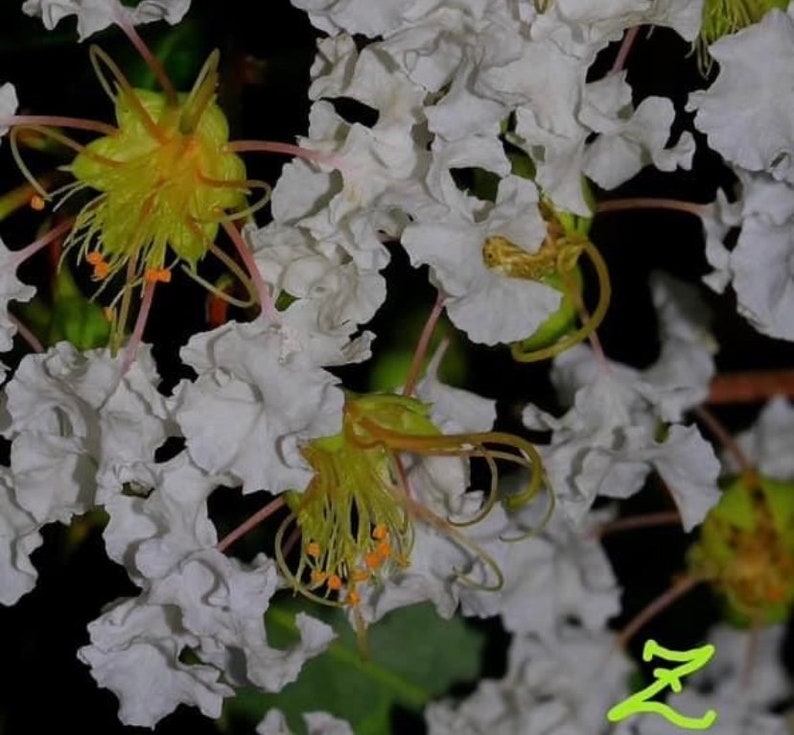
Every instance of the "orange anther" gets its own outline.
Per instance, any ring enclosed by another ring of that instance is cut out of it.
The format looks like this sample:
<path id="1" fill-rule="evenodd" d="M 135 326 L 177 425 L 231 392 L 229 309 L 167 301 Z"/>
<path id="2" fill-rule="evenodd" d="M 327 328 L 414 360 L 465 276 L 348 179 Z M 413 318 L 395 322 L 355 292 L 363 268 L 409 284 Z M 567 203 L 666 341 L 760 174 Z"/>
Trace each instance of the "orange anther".
<path id="1" fill-rule="evenodd" d="M 375 569 L 379 567 L 382 563 L 382 559 L 380 555 L 376 552 L 371 552 L 365 555 L 364 560 L 366 566 L 371 569 Z"/>
<path id="2" fill-rule="evenodd" d="M 319 570 L 315 569 L 311 571 L 310 578 L 313 585 L 318 585 L 322 584 L 325 580 L 327 575 L 323 572 Z"/>
<path id="3" fill-rule="evenodd" d="M 381 540 L 385 539 L 388 535 L 388 531 L 387 527 L 383 524 L 377 524 L 372 532 L 372 537 L 377 540 Z"/>
<path id="4" fill-rule="evenodd" d="M 91 251 L 86 256 L 86 260 L 89 264 L 94 265 L 105 262 L 105 259 L 102 253 L 98 251 Z"/>
<path id="5" fill-rule="evenodd" d="M 149 268 L 144 273 L 144 279 L 147 283 L 164 282 L 169 282 L 171 279 L 171 270 L 164 268 Z"/>
<path id="6" fill-rule="evenodd" d="M 110 265 L 104 261 L 94 263 L 93 268 L 93 277 L 97 279 L 103 279 L 109 275 L 110 269 Z"/>
<path id="7" fill-rule="evenodd" d="M 318 542 L 310 542 L 306 547 L 306 553 L 310 556 L 314 558 L 318 558 L 321 553 L 321 548 Z"/>
<path id="8" fill-rule="evenodd" d="M 352 572 L 350 579 L 354 582 L 359 583 L 364 582 L 368 580 L 370 575 L 366 570 L 362 569 L 357 569 Z"/>
<path id="9" fill-rule="evenodd" d="M 44 198 L 37 194 L 34 194 L 31 198 L 29 203 L 31 208 L 36 211 L 41 211 L 45 208 L 46 204 Z"/>
<path id="10" fill-rule="evenodd" d="M 389 543 L 383 540 L 377 547 L 375 553 L 382 559 L 389 558 L 392 554 L 392 549 Z"/>
<path id="11" fill-rule="evenodd" d="M 349 605 L 354 606 L 359 604 L 361 599 L 360 594 L 355 590 L 350 590 L 347 595 L 345 599 L 345 603 Z"/>
<path id="12" fill-rule="evenodd" d="M 335 574 L 331 574 L 327 580 L 327 587 L 331 590 L 337 591 L 342 589 L 343 584 L 341 578 Z"/>

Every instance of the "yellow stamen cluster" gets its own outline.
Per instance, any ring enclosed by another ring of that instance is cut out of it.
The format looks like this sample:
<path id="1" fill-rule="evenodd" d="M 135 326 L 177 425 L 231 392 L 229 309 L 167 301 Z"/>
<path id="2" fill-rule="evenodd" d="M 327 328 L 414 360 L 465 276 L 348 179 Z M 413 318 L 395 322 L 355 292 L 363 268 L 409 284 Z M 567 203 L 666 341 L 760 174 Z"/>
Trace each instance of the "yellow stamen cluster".
<path id="1" fill-rule="evenodd" d="M 214 101 L 217 78 L 217 55 L 212 55 L 190 95 L 174 96 L 131 88 L 108 58 L 97 49 L 92 52 L 112 70 L 117 84 L 114 95 L 117 131 L 83 147 L 68 169 L 78 181 L 68 188 L 68 195 L 87 187 L 100 193 L 79 211 L 65 246 L 76 247 L 93 269 L 94 279 L 105 280 L 126 268 L 127 285 L 143 282 L 168 282 L 174 262 L 184 261 L 193 269 L 215 241 L 220 221 L 245 208 L 248 188 L 244 164 L 236 154 L 225 151 L 229 131 L 224 114 Z M 173 261 L 168 267 L 165 261 L 170 248 Z"/>
<path id="2" fill-rule="evenodd" d="M 381 584 L 393 571 L 409 566 L 414 540 L 414 521 L 419 520 L 442 531 L 490 565 L 498 579 L 501 574 L 487 555 L 458 531 L 454 523 L 439 517 L 416 501 L 410 490 L 401 454 L 485 458 L 492 472 L 491 492 L 475 521 L 485 516 L 496 501 L 497 483 L 495 457 L 530 469 L 531 479 L 525 491 L 508 499 L 509 505 L 521 505 L 533 499 L 541 488 L 542 471 L 537 451 L 527 441 L 498 432 L 445 436 L 428 418 L 429 408 L 416 399 L 391 395 L 373 395 L 347 399 L 341 433 L 313 441 L 301 451 L 315 472 L 304 493 L 289 493 L 286 501 L 292 512 L 276 534 L 276 554 L 283 573 L 295 589 L 311 599 L 325 604 L 355 606 L 361 601 L 361 584 Z M 284 535 L 294 522 L 302 538 L 298 568 L 293 572 L 287 565 L 283 548 Z M 486 442 L 514 447 L 520 454 L 485 449 Z"/>

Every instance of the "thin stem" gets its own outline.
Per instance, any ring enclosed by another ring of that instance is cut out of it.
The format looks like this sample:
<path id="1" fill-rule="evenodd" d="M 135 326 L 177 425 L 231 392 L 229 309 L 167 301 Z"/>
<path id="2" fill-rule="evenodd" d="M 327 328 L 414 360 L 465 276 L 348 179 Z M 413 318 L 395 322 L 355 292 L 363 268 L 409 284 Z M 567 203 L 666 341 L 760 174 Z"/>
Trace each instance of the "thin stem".
<path id="1" fill-rule="evenodd" d="M 102 122 L 78 118 L 59 116 L 33 115 L 16 115 L 0 117 L 0 127 L 10 127 L 22 125 L 35 125 L 57 127 L 64 127 L 95 132 L 107 136 L 116 135 L 119 131 L 113 126 Z"/>
<path id="2" fill-rule="evenodd" d="M 710 385 L 707 403 L 712 405 L 738 403 L 746 403 L 765 402 L 778 395 L 794 397 L 794 370 L 756 370 L 752 371 L 724 374 L 715 376 Z"/>
<path id="3" fill-rule="evenodd" d="M 592 536 L 596 538 L 601 538 L 606 535 L 616 532 L 674 524 L 681 524 L 680 514 L 676 511 L 665 511 L 661 512 L 640 515 L 600 524 L 593 529 Z"/>
<path id="4" fill-rule="evenodd" d="M 72 226 L 74 218 L 69 218 L 29 245 L 19 251 L 12 251 L 12 257 L 6 267 L 11 269 L 15 269 L 50 243 L 56 240 Z"/>
<path id="5" fill-rule="evenodd" d="M 115 23 L 120 27 L 141 56 L 156 78 L 166 96 L 170 106 L 176 106 L 178 102 L 178 97 L 175 89 L 162 64 L 153 54 L 125 13 L 123 7 L 119 6 L 115 9 L 114 16 Z"/>
<path id="6" fill-rule="evenodd" d="M 630 640 L 641 628 L 662 611 L 697 585 L 702 582 L 702 578 L 687 575 L 670 586 L 666 592 L 659 596 L 648 605 L 621 631 L 616 640 L 617 645 L 624 648 Z"/>
<path id="7" fill-rule="evenodd" d="M 751 681 L 752 672 L 755 666 L 759 651 L 761 630 L 761 622 L 757 617 L 753 619 L 750 627 L 744 660 L 742 666 L 740 677 L 740 690 L 743 692 L 748 691 Z"/>
<path id="8" fill-rule="evenodd" d="M 693 412 L 696 416 L 711 432 L 714 436 L 727 451 L 731 453 L 743 474 L 749 476 L 755 476 L 755 471 L 752 463 L 732 436 L 728 431 L 716 417 L 716 416 L 703 406 L 693 408 Z"/>
<path id="9" fill-rule="evenodd" d="M 114 358 L 119 349 L 126 325 L 126 322 L 128 317 L 133 288 L 131 284 L 134 279 L 137 260 L 137 255 L 135 255 L 128 260 L 126 279 L 126 284 L 123 290 L 120 311 L 115 333 L 111 338 L 111 354 Z"/>
<path id="10" fill-rule="evenodd" d="M 335 155 L 304 148 L 297 145 L 271 141 L 247 140 L 240 140 L 227 143 L 225 149 L 230 152 L 254 152 L 275 153 L 294 156 L 317 163 L 323 163 L 337 167 Z"/>
<path id="11" fill-rule="evenodd" d="M 34 334 L 17 318 L 12 314 L 9 313 L 8 316 L 10 321 L 16 326 L 18 335 L 29 345 L 34 352 L 39 353 L 43 353 L 45 350 L 42 344 Z"/>
<path id="12" fill-rule="evenodd" d="M 666 198 L 640 197 L 636 198 L 620 199 L 600 202 L 596 206 L 596 214 L 611 212 L 641 209 L 658 209 L 678 211 L 693 214 L 700 217 L 707 215 L 711 208 L 709 204 L 698 204 L 681 200 L 670 199 Z"/>
<path id="13" fill-rule="evenodd" d="M 446 294 L 439 290 L 436 301 L 431 311 L 425 324 L 412 359 L 408 374 L 403 391 L 403 396 L 410 396 L 413 392 L 415 388 L 432 338 L 442 313 L 446 299 Z"/>
<path id="14" fill-rule="evenodd" d="M 627 58 L 632 48 L 639 30 L 639 25 L 628 29 L 624 36 L 617 56 L 610 71 L 612 74 L 617 73 L 623 70 Z"/>
<path id="15" fill-rule="evenodd" d="M 120 374 L 124 376 L 134 361 L 143 336 L 143 332 L 150 312 L 156 285 L 156 281 L 153 281 L 144 283 L 142 300 L 141 304 L 131 337 L 126 347 L 122 362 Z"/>
<path id="16" fill-rule="evenodd" d="M 216 545 L 216 549 L 223 553 L 235 542 L 269 517 L 286 504 L 282 495 L 271 501 L 228 534 Z"/>
<path id="17" fill-rule="evenodd" d="M 221 222 L 222 226 L 234 244 L 240 257 L 249 273 L 259 299 L 262 314 L 271 322 L 278 322 L 279 315 L 267 286 L 248 246 L 238 229 L 230 222 Z"/>

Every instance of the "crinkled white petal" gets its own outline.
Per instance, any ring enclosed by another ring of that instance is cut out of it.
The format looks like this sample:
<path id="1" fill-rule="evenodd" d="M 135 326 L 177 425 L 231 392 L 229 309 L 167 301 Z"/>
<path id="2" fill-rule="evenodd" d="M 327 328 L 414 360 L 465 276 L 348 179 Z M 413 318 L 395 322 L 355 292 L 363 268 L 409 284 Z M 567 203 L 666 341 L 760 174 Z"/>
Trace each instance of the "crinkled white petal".
<path id="1" fill-rule="evenodd" d="M 794 407 L 784 396 L 777 396 L 767 403 L 751 428 L 736 437 L 737 442 L 756 468 L 765 476 L 777 480 L 785 481 L 794 479 L 794 454 L 791 449 L 794 438 Z M 730 455 L 726 455 L 727 466 L 734 472 L 739 469 Z"/>
<path id="2" fill-rule="evenodd" d="M 534 735 L 592 735 L 601 729 L 600 723 L 606 724 L 606 711 L 627 696 L 626 684 L 631 665 L 625 656 L 615 649 L 611 634 L 603 632 L 593 634 L 571 626 L 554 641 L 542 641 L 532 636 L 515 635 L 511 644 L 508 674 L 500 681 L 484 679 L 473 694 L 461 702 L 446 700 L 430 704 L 425 713 L 430 735 L 480 735 L 486 733 Z"/>
<path id="3" fill-rule="evenodd" d="M 303 717 L 308 735 L 354 735 L 349 723 L 322 712 L 303 713 Z M 264 719 L 257 726 L 256 731 L 257 735 L 292 735 L 285 718 L 279 710 L 271 709 L 267 713 Z"/>
<path id="4" fill-rule="evenodd" d="M 42 542 L 35 519 L 16 503 L 11 474 L 7 468 L 0 466 L 0 605 L 14 605 L 20 597 L 34 588 L 38 574 L 28 557 Z"/>
<path id="5" fill-rule="evenodd" d="M 289 330 L 258 321 L 247 324 L 228 323 L 213 331 L 195 335 L 181 351 L 182 359 L 200 374 L 193 383 L 181 383 L 175 415 L 186 438 L 188 450 L 196 464 L 210 472 L 229 472 L 242 482 L 244 493 L 266 488 L 272 492 L 304 488 L 312 476 L 310 467 L 300 453 L 300 444 L 315 438 L 334 434 L 340 430 L 344 397 L 336 378 L 318 366 L 312 356 L 298 350 L 289 339 Z"/>
<path id="6" fill-rule="evenodd" d="M 503 529 L 503 538 L 520 540 L 506 542 L 501 564 L 505 582 L 499 591 L 464 590 L 461 595 L 461 607 L 464 614 L 485 617 L 500 614 L 507 631 L 518 633 L 534 633 L 544 639 L 554 638 L 563 620 L 574 620 L 589 631 L 596 632 L 604 628 L 607 620 L 620 612 L 620 590 L 610 564 L 598 540 L 590 535 L 589 528 L 573 529 L 563 517 L 555 516 L 538 532 L 527 535 L 527 528 L 539 528 L 546 509 L 540 500 L 519 514 Z M 507 493 L 514 490 L 503 485 L 501 489 Z M 526 480 L 523 473 L 515 479 Z M 514 478 L 509 485 L 517 485 Z"/>
<path id="7" fill-rule="evenodd" d="M 583 172 L 604 189 L 613 189 L 634 176 L 645 166 L 652 163 L 661 171 L 673 171 L 678 167 L 690 169 L 695 149 L 694 139 L 689 132 L 684 132 L 674 146 L 665 148 L 675 113 L 672 103 L 669 99 L 660 97 L 646 97 L 617 130 L 602 131 L 594 128 L 595 132 L 602 133 L 586 148 Z"/>
<path id="8" fill-rule="evenodd" d="M 165 20 L 172 25 L 178 23 L 187 12 L 190 6 L 190 0 L 142 0 L 135 8 L 125 7 L 117 0 L 26 0 L 21 9 L 28 15 L 41 17 L 46 28 L 51 31 L 62 18 L 73 15 L 77 16 L 77 28 L 80 41 L 100 31 L 117 22 L 119 18 L 136 25 L 161 20 Z"/>
<path id="9" fill-rule="evenodd" d="M 385 0 L 375 3 L 368 0 L 291 0 L 294 6 L 307 12 L 312 23 L 319 29 L 333 36 L 344 30 L 352 34 L 361 34 L 372 37 L 384 34 L 397 28 L 401 22 L 404 12 L 413 4 L 413 0 Z"/>
<path id="10" fill-rule="evenodd" d="M 0 86 L 0 117 L 4 118 L 9 117 L 15 114 L 18 107 L 18 101 L 15 88 L 12 84 L 7 82 Z M 8 127 L 0 125 L 0 139 L 8 132 Z"/>
<path id="11" fill-rule="evenodd" d="M 13 336 L 17 330 L 16 325 L 11 321 L 8 311 L 8 305 L 10 301 L 28 301 L 35 295 L 36 289 L 32 286 L 23 284 L 16 275 L 15 253 L 7 249 L 4 243 L 0 239 L 0 352 L 5 352 L 11 349 Z M 10 85 L 5 85 L 0 89 L 1 93 Z M 0 113 L 4 112 L 0 108 Z"/>
<path id="12" fill-rule="evenodd" d="M 88 626 L 91 643 L 78 651 L 78 658 L 90 666 L 92 675 L 99 685 L 113 691 L 120 700 L 119 718 L 124 724 L 151 727 L 182 703 L 197 706 L 208 718 L 220 717 L 223 698 L 234 695 L 234 690 L 220 680 L 222 672 L 212 666 L 182 663 L 179 658 L 184 649 L 195 648 L 199 640 L 183 627 L 175 610 L 158 605 L 142 604 L 139 599 L 126 599 L 117 602 Z"/>
<path id="13" fill-rule="evenodd" d="M 706 90 L 691 93 L 688 110 L 696 110 L 695 125 L 708 136 L 709 145 L 726 159 L 752 171 L 767 171 L 778 179 L 794 181 L 794 100 L 790 70 L 794 61 L 794 19 L 781 10 L 773 9 L 768 12 L 760 22 L 718 40 L 709 47 L 709 52 L 719 64 L 720 71 L 714 83 Z"/>
<path id="14" fill-rule="evenodd" d="M 168 575 L 152 585 L 146 602 L 180 610 L 182 626 L 198 639 L 196 652 L 204 663 L 211 663 L 223 670 L 226 680 L 238 686 L 254 685 L 270 692 L 278 691 L 296 679 L 304 661 L 322 652 L 335 636 L 331 628 L 322 622 L 302 613 L 295 618 L 301 641 L 288 648 L 274 648 L 268 645 L 263 616 L 279 583 L 275 563 L 260 555 L 249 568 L 213 549 L 207 549 L 190 554 Z"/>
<path id="15" fill-rule="evenodd" d="M 104 507 L 110 518 L 103 534 L 108 554 L 114 560 L 124 565 L 131 577 L 136 580 L 162 578 L 183 558 L 197 549 L 208 548 L 217 543 L 217 534 L 208 516 L 207 498 L 224 479 L 209 475 L 192 463 L 187 452 L 183 451 L 172 459 L 155 467 L 153 481 L 147 476 L 135 482 L 131 487 L 138 493 L 117 494 L 107 500 Z"/>
<path id="16" fill-rule="evenodd" d="M 42 354 L 25 356 L 6 389 L 9 423 L 3 434 L 12 439 L 11 456 L 18 502 L 42 524 L 57 520 L 68 523 L 72 515 L 85 512 L 94 504 L 98 478 L 104 493 L 117 492 L 128 476 L 141 473 L 154 462 L 154 452 L 172 431 L 167 400 L 156 391 L 159 380 L 147 345 L 141 346 L 136 360 L 124 376 L 120 378 L 121 356 L 112 359 L 108 350 L 96 350 L 80 353 L 69 343 L 61 342 Z"/>

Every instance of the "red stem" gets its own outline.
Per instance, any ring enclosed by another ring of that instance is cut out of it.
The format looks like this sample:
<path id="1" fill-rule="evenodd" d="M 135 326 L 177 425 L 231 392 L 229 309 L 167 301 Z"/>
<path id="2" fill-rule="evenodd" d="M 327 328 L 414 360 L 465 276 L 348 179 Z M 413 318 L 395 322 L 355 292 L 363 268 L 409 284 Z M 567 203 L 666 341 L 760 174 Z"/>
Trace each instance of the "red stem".
<path id="1" fill-rule="evenodd" d="M 266 284 L 247 244 L 237 228 L 231 222 L 221 222 L 223 227 L 231 239 L 250 275 L 259 299 L 261 312 L 270 322 L 278 322 L 279 315 Z"/>
<path id="2" fill-rule="evenodd" d="M 8 316 L 10 320 L 16 327 L 19 335 L 31 348 L 35 353 L 42 353 L 45 351 L 43 346 L 36 336 L 17 318 L 12 314 L 9 313 Z"/>
<path id="3" fill-rule="evenodd" d="M 600 214 L 610 212 L 643 209 L 658 209 L 678 211 L 693 214 L 700 217 L 708 214 L 711 205 L 705 204 L 698 204 L 681 200 L 670 199 L 666 198 L 639 197 L 637 198 L 619 199 L 600 202 L 596 205 L 596 213 Z"/>
<path id="4" fill-rule="evenodd" d="M 13 116 L 0 117 L 0 127 L 8 127 L 34 125 L 53 127 L 65 127 L 96 132 L 106 136 L 118 134 L 118 129 L 108 124 L 97 121 L 61 116 L 33 115 L 15 115 Z"/>
<path id="5" fill-rule="evenodd" d="M 619 72 L 624 68 L 626 60 L 634 43 L 640 27 L 636 26 L 628 29 L 624 36 L 617 56 L 610 71 L 612 74 Z"/>
<path id="6" fill-rule="evenodd" d="M 337 167 L 335 155 L 304 148 L 297 145 L 271 141 L 246 140 L 228 142 L 225 147 L 227 151 L 236 153 L 245 152 L 255 152 L 274 153 L 294 156 L 317 163 L 323 163 Z"/>
<path id="7" fill-rule="evenodd" d="M 725 449 L 732 454 L 742 473 L 747 476 L 755 476 L 755 471 L 753 465 L 749 459 L 732 436 L 716 417 L 716 416 L 703 406 L 698 406 L 692 410 L 697 418 L 706 426 Z"/>
<path id="8" fill-rule="evenodd" d="M 46 246 L 58 238 L 72 226 L 74 218 L 69 218 L 21 250 L 17 251 L 11 251 L 11 256 L 10 260 L 4 267 L 6 268 L 15 269 Z"/>
<path id="9" fill-rule="evenodd" d="M 679 513 L 676 511 L 666 511 L 619 519 L 615 521 L 600 524 L 594 528 L 592 534 L 595 538 L 600 538 L 610 533 L 673 524 L 680 524 L 681 520 Z"/>
<path id="10" fill-rule="evenodd" d="M 280 496 L 271 501 L 223 538 L 216 546 L 217 550 L 223 553 L 236 541 L 285 505 L 284 496 Z"/>
<path id="11" fill-rule="evenodd" d="M 707 404 L 722 404 L 764 402 L 778 395 L 794 397 L 794 370 L 753 370 L 755 371 L 740 372 L 718 375 L 711 382 Z"/>
<path id="12" fill-rule="evenodd" d="M 425 324 L 412 359 L 408 374 L 403 391 L 403 396 L 410 396 L 414 390 L 433 335 L 444 308 L 444 304 L 446 299 L 446 295 L 439 289 L 436 301 L 431 311 Z"/>
<path id="13" fill-rule="evenodd" d="M 124 376 L 136 358 L 137 352 L 140 345 L 151 308 L 156 285 L 156 281 L 144 283 L 142 301 L 133 331 L 125 350 L 120 372 L 121 376 Z"/>

